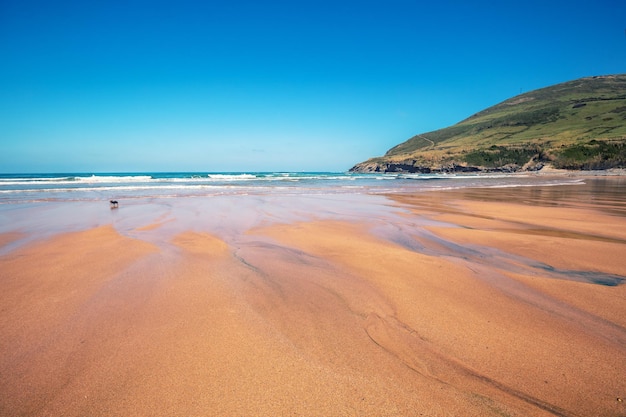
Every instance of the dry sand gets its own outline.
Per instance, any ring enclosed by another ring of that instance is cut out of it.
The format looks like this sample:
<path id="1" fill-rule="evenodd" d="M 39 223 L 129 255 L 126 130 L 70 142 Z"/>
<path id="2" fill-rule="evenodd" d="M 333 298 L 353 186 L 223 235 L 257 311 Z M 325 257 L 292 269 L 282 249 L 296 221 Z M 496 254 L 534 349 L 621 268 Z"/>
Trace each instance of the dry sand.
<path id="1" fill-rule="evenodd" d="M 13 249 L 0 258 L 0 416 L 256 416 L 279 415 L 334 416 L 626 416 L 626 218 L 620 200 L 598 204 L 575 198 L 558 205 L 543 204 L 551 199 L 503 190 L 476 190 L 393 196 L 389 203 L 406 208 L 404 216 L 353 221 L 324 220 L 258 225 L 232 241 L 200 228 L 158 238 L 159 224 L 138 226 L 130 233 L 121 234 L 110 226 L 63 234 Z M 0 238 L 3 246 L 20 237 L 13 235 Z"/>

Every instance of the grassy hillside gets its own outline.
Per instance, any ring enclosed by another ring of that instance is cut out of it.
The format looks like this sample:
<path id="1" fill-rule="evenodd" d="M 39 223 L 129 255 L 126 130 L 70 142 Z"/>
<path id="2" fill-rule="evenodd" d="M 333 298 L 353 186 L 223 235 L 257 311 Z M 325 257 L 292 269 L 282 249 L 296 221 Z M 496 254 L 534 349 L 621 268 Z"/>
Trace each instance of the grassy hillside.
<path id="1" fill-rule="evenodd" d="M 581 169 L 601 169 L 626 166 L 626 74 L 585 78 L 529 92 L 512 98 L 478 113 L 450 127 L 417 135 L 390 150 L 382 157 L 371 159 L 355 166 L 352 171 L 404 171 L 419 172 L 461 170 L 506 170 L 537 169 L 548 163 L 558 168 Z"/>

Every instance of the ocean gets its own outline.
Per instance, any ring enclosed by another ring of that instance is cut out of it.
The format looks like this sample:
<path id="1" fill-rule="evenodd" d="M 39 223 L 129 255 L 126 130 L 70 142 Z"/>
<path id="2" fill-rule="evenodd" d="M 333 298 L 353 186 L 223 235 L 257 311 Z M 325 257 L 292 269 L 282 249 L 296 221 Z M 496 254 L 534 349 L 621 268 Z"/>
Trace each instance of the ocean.
<path id="1" fill-rule="evenodd" d="M 465 190 L 498 189 L 516 194 L 547 188 L 556 192 L 534 194 L 528 197 L 539 204 L 552 204 L 565 198 L 560 192 L 564 185 L 573 192 L 567 192 L 569 201 L 584 198 L 573 189 L 583 191 L 586 180 L 581 177 L 497 174 L 470 175 L 370 174 L 335 172 L 199 172 L 171 173 L 140 172 L 130 173 L 0 174 L 0 233 L 17 232 L 38 238 L 63 232 L 83 230 L 111 224 L 119 233 L 136 238 L 137 231 L 157 226 L 163 240 L 185 230 L 196 230 L 211 233 L 233 244 L 248 230 L 267 224 L 329 219 L 345 221 L 381 219 L 382 223 L 409 212 L 390 197 L 394 195 L 427 193 L 438 190 Z M 110 209 L 109 200 L 119 201 L 119 208 Z"/>
<path id="2" fill-rule="evenodd" d="M 128 200 L 160 198 L 205 197 L 228 195 L 306 195 L 329 194 L 386 194 L 466 188 L 491 188 L 573 184 L 582 183 L 583 179 L 564 177 L 544 177 L 533 175 L 487 174 L 476 175 L 444 174 L 435 175 L 413 174 L 368 174 L 337 172 L 164 172 L 143 172 L 139 173 L 68 173 L 46 174 L 0 174 L 0 204 L 17 204 L 62 201 L 87 201 Z"/>

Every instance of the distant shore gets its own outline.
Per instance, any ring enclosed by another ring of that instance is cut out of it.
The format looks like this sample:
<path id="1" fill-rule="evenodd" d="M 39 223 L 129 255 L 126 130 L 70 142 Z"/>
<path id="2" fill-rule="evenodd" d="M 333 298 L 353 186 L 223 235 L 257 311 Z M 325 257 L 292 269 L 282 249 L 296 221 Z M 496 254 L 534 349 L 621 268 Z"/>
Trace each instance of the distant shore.
<path id="1" fill-rule="evenodd" d="M 489 168 L 470 166 L 452 163 L 448 166 L 442 166 L 437 168 L 424 166 L 415 166 L 411 161 L 385 162 L 379 162 L 368 161 L 357 164 L 348 171 L 352 173 L 389 174 L 412 174 L 435 175 L 439 174 L 476 175 L 491 175 L 495 174 L 526 175 L 532 174 L 545 175 L 593 176 L 609 176 L 626 175 L 626 168 L 613 168 L 593 170 L 561 169 L 554 168 L 548 164 L 525 169 L 518 167 L 513 167 Z"/>
<path id="2" fill-rule="evenodd" d="M 122 202 L 117 210 L 96 202 L 63 202 L 11 206 L 11 225 L 0 237 L 0 414 L 29 416 L 214 415 L 434 415 L 529 416 L 626 415 L 626 287 L 626 186 L 620 173 L 606 172 L 572 184 L 519 187 L 469 188 L 385 194 L 264 194 L 177 198 L 148 198 Z M 548 175 L 577 175 L 559 171 Z"/>
<path id="3" fill-rule="evenodd" d="M 599 177 L 622 176 L 626 176 L 626 168 L 614 168 L 603 170 L 569 170 L 557 169 L 549 167 L 545 167 L 540 170 L 535 172 L 539 175 L 558 175 L 574 177 Z"/>

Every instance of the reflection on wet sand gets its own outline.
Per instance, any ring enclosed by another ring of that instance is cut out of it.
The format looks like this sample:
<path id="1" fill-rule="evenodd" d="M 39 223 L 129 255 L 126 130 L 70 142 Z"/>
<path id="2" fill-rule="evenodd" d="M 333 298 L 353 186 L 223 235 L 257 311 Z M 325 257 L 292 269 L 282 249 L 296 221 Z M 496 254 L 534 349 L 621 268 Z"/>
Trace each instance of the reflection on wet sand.
<path id="1" fill-rule="evenodd" d="M 626 415 L 626 379 L 626 260 L 626 217 L 624 213 L 624 185 L 619 178 L 563 187 L 476 189 L 337 199 L 323 195 L 306 200 L 257 196 L 222 199 L 170 201 L 164 206 L 120 208 L 113 226 L 89 228 L 14 247 L 0 257 L 0 415 L 228 415 L 541 416 Z M 18 234 L 0 240 L 8 245 Z"/>

